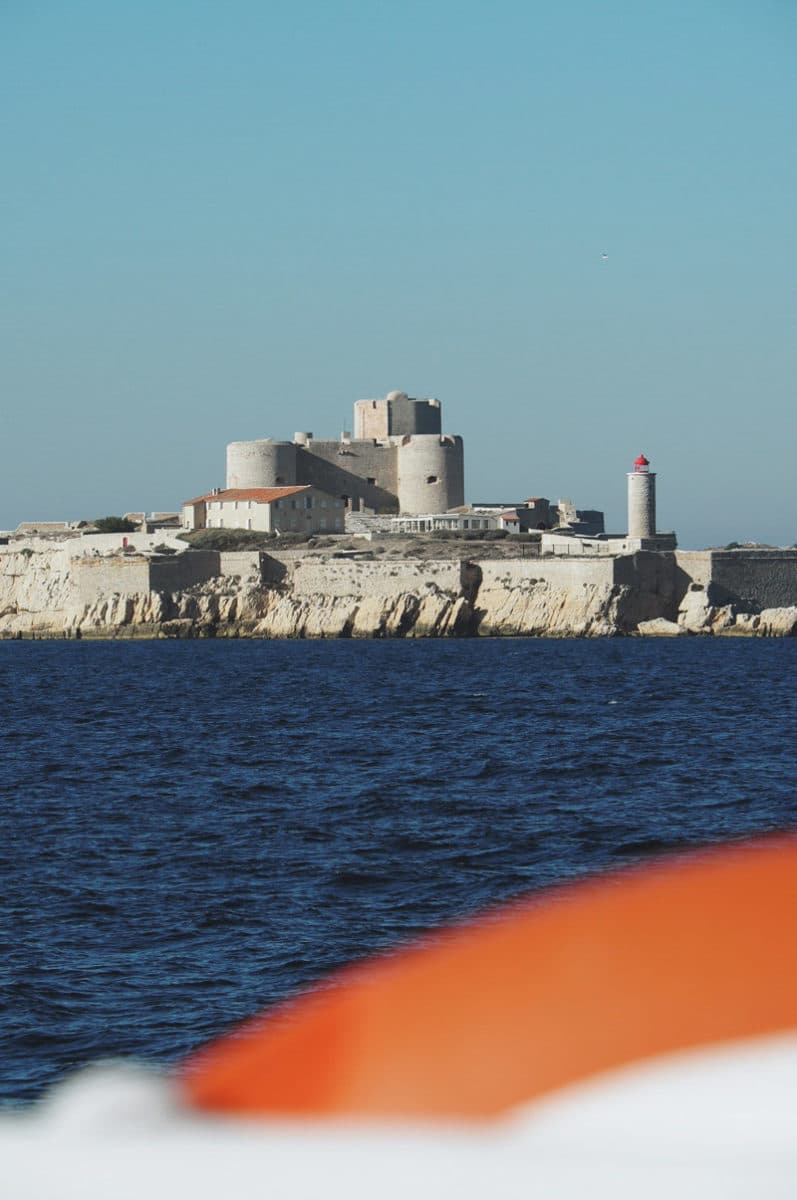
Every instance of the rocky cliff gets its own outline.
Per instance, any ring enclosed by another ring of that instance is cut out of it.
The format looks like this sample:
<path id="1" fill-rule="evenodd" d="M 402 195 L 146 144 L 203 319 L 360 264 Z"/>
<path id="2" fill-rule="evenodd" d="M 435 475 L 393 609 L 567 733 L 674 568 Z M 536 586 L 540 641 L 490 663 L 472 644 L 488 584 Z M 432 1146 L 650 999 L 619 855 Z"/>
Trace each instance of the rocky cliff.
<path id="1" fill-rule="evenodd" d="M 261 637 L 282 638 L 397 637 L 686 635 L 690 633 L 756 636 L 787 636 L 797 634 L 797 607 L 787 606 L 750 612 L 709 603 L 710 591 L 679 588 L 673 556 L 646 554 L 601 559 L 398 560 L 350 561 L 322 554 L 293 558 L 251 553 L 218 557 L 206 567 L 211 577 L 196 582 L 198 561 L 190 552 L 168 561 L 168 574 L 157 575 L 158 562 L 143 556 L 80 557 L 58 549 L 3 548 L 0 558 L 0 637 Z M 159 578 L 171 580 L 172 590 L 155 586 Z"/>

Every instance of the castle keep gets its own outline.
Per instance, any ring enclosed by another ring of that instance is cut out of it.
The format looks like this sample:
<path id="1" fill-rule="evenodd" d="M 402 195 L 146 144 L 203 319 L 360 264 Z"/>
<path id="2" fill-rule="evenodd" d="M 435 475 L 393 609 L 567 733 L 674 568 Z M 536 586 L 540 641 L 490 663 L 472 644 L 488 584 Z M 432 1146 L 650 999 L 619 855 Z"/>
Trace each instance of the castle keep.
<path id="1" fill-rule="evenodd" d="M 292 442 L 267 439 L 231 443 L 227 448 L 226 489 L 271 488 L 307 484 L 343 501 L 347 511 L 360 512 L 413 514 L 445 511 L 464 503 L 464 451 L 461 437 L 442 433 L 441 405 L 437 399 L 415 399 L 395 390 L 382 399 L 357 401 L 354 405 L 354 436 L 345 431 L 339 440 L 318 440 L 309 432 L 297 432 Z"/>

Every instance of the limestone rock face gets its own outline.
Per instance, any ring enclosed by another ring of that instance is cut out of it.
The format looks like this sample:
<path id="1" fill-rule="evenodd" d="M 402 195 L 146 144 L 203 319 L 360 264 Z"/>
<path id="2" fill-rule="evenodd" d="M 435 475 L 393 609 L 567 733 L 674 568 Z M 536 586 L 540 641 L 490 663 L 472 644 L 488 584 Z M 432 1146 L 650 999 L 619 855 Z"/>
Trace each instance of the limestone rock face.
<path id="1" fill-rule="evenodd" d="M 578 590 L 558 587 L 542 580 L 523 580 L 514 585 L 509 579 L 480 588 L 476 607 L 479 634 L 495 636 L 605 636 L 617 633 L 613 597 L 603 585 L 589 585 Z"/>
<path id="2" fill-rule="evenodd" d="M 19 634 L 62 632 L 77 601 L 77 587 L 69 568 L 69 559 L 61 551 L 35 551 L 25 549 L 18 552 L 5 552 L 0 563 L 0 631 L 9 637 Z"/>
<path id="3" fill-rule="evenodd" d="M 739 613 L 718 632 L 728 636 L 790 637 L 797 636 L 797 607 L 768 608 L 757 614 Z"/>
<path id="4" fill-rule="evenodd" d="M 343 638 L 511 636 L 598 637 L 621 635 L 664 636 L 691 634 L 734 636 L 797 636 L 797 607 L 766 608 L 758 613 L 740 612 L 735 604 L 711 605 L 708 590 L 698 582 L 676 595 L 673 562 L 665 555 L 636 555 L 596 560 L 490 559 L 475 561 L 407 559 L 347 560 L 316 554 L 294 559 L 289 555 L 233 555 L 210 577 L 177 591 L 138 590 L 131 577 L 130 563 L 94 557 L 87 573 L 104 581 L 88 593 L 77 584 L 73 558 L 59 547 L 15 550 L 0 549 L 0 636 Z M 190 578 L 199 558 L 185 564 L 184 578 Z"/>
<path id="5" fill-rule="evenodd" d="M 707 592 L 701 587 L 692 586 L 683 596 L 678 612 L 678 623 L 687 632 L 696 633 L 709 632 L 715 611 L 708 602 Z"/>

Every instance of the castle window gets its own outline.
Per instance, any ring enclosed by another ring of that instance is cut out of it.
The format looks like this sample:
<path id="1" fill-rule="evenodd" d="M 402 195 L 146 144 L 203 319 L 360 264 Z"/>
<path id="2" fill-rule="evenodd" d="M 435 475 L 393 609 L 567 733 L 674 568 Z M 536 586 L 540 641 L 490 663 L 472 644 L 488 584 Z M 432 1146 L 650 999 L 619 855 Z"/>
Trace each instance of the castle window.
<path id="1" fill-rule="evenodd" d="M 374 486 L 378 483 L 375 477 L 367 477 L 367 483 L 370 485 Z"/>
<path id="2" fill-rule="evenodd" d="M 429 475 L 426 480 L 427 484 L 434 484 L 438 482 L 438 477 L 435 475 Z"/>

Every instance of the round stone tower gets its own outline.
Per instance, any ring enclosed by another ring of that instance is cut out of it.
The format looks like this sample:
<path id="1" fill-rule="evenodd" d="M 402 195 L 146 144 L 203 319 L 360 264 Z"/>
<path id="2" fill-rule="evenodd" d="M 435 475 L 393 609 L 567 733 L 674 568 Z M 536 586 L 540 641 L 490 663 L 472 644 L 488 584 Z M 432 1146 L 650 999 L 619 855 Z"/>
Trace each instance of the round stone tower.
<path id="1" fill-rule="evenodd" d="M 641 453 L 634 463 L 634 470 L 628 473 L 628 537 L 649 538 L 656 536 L 655 474 L 649 471 L 649 460 Z"/>
<path id="2" fill-rule="evenodd" d="M 462 438 L 449 435 L 416 435 L 405 435 L 397 444 L 398 466 L 398 492 L 399 510 L 406 514 L 440 513 L 464 503 L 464 455 Z"/>
<path id="3" fill-rule="evenodd" d="M 296 445 L 286 442 L 276 442 L 268 439 L 246 442 L 233 442 L 227 446 L 227 471 L 226 488 L 247 488 L 295 485 L 297 474 Z"/>

